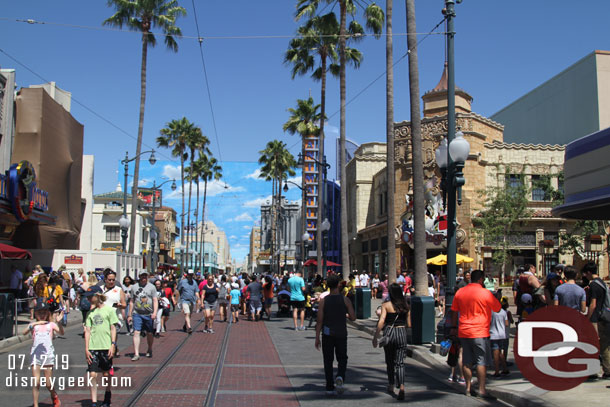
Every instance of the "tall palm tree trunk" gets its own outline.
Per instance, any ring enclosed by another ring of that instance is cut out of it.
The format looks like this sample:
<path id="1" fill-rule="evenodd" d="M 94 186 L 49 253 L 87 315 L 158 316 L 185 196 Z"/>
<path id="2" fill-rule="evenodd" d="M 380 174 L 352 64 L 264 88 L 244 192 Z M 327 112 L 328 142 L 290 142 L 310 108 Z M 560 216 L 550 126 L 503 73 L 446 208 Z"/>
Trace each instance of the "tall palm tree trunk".
<path id="1" fill-rule="evenodd" d="M 341 243 L 343 279 L 347 281 L 350 273 L 350 266 L 347 215 L 348 208 L 347 201 L 346 162 L 345 150 L 346 140 L 345 130 L 346 98 L 346 0 L 340 0 L 340 37 L 339 41 L 340 65 L 340 153 L 341 185 L 340 192 L 341 210 L 340 214 L 341 220 Z"/>
<path id="2" fill-rule="evenodd" d="M 318 165 L 319 170 L 318 173 L 318 202 L 316 239 L 317 245 L 317 274 L 322 276 L 325 272 L 322 258 L 323 254 L 323 233 L 321 227 L 324 217 L 325 204 L 324 200 L 326 184 L 323 175 L 326 170 L 323 165 Z M 324 129 L 325 107 L 326 72 L 327 66 L 326 57 L 322 55 L 321 62 L 322 73 L 321 80 L 321 101 L 320 108 L 321 110 L 319 132 L 319 161 L 325 163 L 324 154 L 325 140 Z"/>
<path id="3" fill-rule="evenodd" d="M 395 161 L 394 142 L 394 100 L 393 89 L 394 85 L 393 70 L 393 49 L 392 26 L 393 0 L 386 0 L 386 69 L 387 73 L 386 78 L 386 94 L 387 98 L 386 117 L 387 141 L 387 163 L 386 168 L 387 190 L 387 198 L 386 202 L 387 208 L 387 269 L 388 279 L 390 283 L 394 283 L 396 279 L 396 253 L 395 224 L 395 169 L 394 165 Z"/>
<path id="4" fill-rule="evenodd" d="M 197 185 L 196 186 L 196 199 L 195 222 L 195 242 L 194 248 L 195 246 L 195 250 L 197 253 L 198 243 L 198 233 L 199 227 L 198 229 L 199 211 L 199 199 L 200 193 L 199 180 L 197 177 L 196 181 Z M 196 269 L 200 271 L 201 271 L 201 258 L 202 254 L 199 250 L 200 257 L 199 255 L 199 261 L 196 261 Z"/>
<path id="5" fill-rule="evenodd" d="M 206 208 L 207 190 L 207 178 L 205 178 L 204 183 L 204 193 L 202 209 L 202 231 L 201 248 L 200 253 L 201 251 L 202 261 L 202 273 L 205 273 L 205 248 L 204 244 L 205 240 L 205 212 Z"/>
<path id="6" fill-rule="evenodd" d="M 192 254 L 190 249 L 191 233 L 191 229 L 190 214 L 191 210 L 192 190 L 192 165 L 193 161 L 191 157 L 191 168 L 189 176 L 189 195 L 188 200 L 187 221 L 188 229 L 189 231 L 186 236 L 186 245 L 189 251 L 189 256 L 188 254 L 189 262 L 189 268 L 192 267 Z"/>
<path id="7" fill-rule="evenodd" d="M 186 229 L 185 228 L 184 218 L 185 212 L 184 184 L 185 177 L 184 176 L 184 155 L 182 151 L 180 152 L 181 158 L 181 182 L 182 186 L 181 191 L 182 204 L 181 221 L 181 235 L 180 233 L 181 241 L 181 270 L 184 274 L 185 270 L 185 238 L 184 234 Z"/>
<path id="8" fill-rule="evenodd" d="M 142 35 L 142 47 L 141 70 L 141 89 L 140 106 L 138 132 L 134 173 L 133 179 L 131 203 L 131 232 L 129 235 L 129 253 L 139 254 L 140 250 L 136 250 L 135 242 L 137 209 L 137 195 L 139 179 L 140 158 L 142 143 L 146 93 L 146 80 L 147 58 L 147 32 L 145 31 Z M 141 241 L 137 243 L 141 248 Z"/>
<path id="9" fill-rule="evenodd" d="M 427 282 L 425 220 L 424 179 L 422 153 L 421 120 L 419 92 L 419 79 L 415 11 L 415 0 L 406 0 L 407 36 L 407 42 L 409 53 L 409 83 L 411 126 L 413 201 L 414 253 L 415 287 L 416 295 L 421 296 L 428 295 Z"/>

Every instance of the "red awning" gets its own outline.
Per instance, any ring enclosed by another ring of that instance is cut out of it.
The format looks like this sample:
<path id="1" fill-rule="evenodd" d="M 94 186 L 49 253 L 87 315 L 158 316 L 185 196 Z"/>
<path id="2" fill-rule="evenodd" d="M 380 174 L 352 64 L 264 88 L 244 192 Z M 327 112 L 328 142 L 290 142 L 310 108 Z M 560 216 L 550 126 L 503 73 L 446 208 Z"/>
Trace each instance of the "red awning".
<path id="1" fill-rule="evenodd" d="M 304 264 L 304 266 L 317 265 L 317 260 L 313 259 L 308 259 Z M 329 260 L 327 260 L 326 263 L 327 266 L 341 266 L 341 264 L 336 263 Z"/>
<path id="2" fill-rule="evenodd" d="M 5 244 L 0 243 L 0 259 L 31 259 L 31 253 L 26 250 Z"/>

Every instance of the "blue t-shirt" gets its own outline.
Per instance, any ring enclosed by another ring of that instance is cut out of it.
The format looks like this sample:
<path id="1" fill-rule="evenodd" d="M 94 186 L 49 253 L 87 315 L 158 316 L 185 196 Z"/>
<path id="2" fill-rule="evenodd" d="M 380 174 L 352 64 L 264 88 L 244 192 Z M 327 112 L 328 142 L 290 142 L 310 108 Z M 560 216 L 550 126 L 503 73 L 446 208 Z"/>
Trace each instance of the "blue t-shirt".
<path id="1" fill-rule="evenodd" d="M 560 305 L 572 308 L 576 310 L 580 310 L 581 302 L 586 302 L 586 294 L 585 290 L 581 287 L 575 284 L 570 283 L 566 283 L 561 285 L 557 287 L 555 291 L 554 300 L 557 300 Z"/>
<path id="2" fill-rule="evenodd" d="M 303 294 L 302 287 L 306 287 L 304 281 L 302 277 L 294 276 L 288 280 L 288 285 L 290 289 L 291 293 L 290 297 L 291 301 L 305 301 L 305 298 Z"/>
<path id="3" fill-rule="evenodd" d="M 187 278 L 180 279 L 180 281 L 177 288 L 180 295 L 180 302 L 186 302 L 195 303 L 197 300 L 196 294 L 198 291 L 198 286 L 196 281 L 194 279 L 190 284 Z"/>
<path id="4" fill-rule="evenodd" d="M 232 289 L 230 292 L 231 300 L 231 304 L 234 305 L 238 305 L 240 301 L 241 294 L 240 290 L 236 289 Z"/>

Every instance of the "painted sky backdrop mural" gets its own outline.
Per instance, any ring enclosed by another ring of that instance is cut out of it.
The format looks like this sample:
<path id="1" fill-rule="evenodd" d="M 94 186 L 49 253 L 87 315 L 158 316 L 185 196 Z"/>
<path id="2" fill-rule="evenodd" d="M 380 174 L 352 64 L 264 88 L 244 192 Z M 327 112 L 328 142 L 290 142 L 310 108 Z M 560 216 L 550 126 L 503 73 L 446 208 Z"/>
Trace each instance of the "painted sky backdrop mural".
<path id="1" fill-rule="evenodd" d="M 221 163 L 223 170 L 223 176 L 221 180 L 208 183 L 206 211 L 206 220 L 211 220 L 221 229 L 225 231 L 231 250 L 231 255 L 237 262 L 241 262 L 247 255 L 249 250 L 249 236 L 253 225 L 260 220 L 260 205 L 271 199 L 272 184 L 259 177 L 260 171 L 260 165 L 256 162 L 232 162 L 226 161 Z M 171 207 L 181 214 L 181 200 L 182 188 L 180 180 L 180 163 L 176 161 L 157 161 L 153 167 L 148 162 L 145 157 L 141 162 L 139 183 L 141 187 L 152 187 L 154 179 L 158 185 L 169 179 L 176 179 L 177 190 L 172 191 L 169 182 L 162 186 L 163 196 L 163 205 Z M 282 194 L 290 201 L 301 201 L 301 190 L 288 182 L 289 191 Z M 191 211 L 196 207 L 196 184 L 192 183 L 192 190 Z M 301 171 L 297 168 L 297 174 L 289 180 L 301 186 Z M 123 183 L 123 165 L 119 163 L 117 175 L 119 182 Z M 185 212 L 188 208 L 188 182 L 185 180 Z M 204 183 L 200 181 L 200 209 L 203 201 Z M 133 172 L 133 162 L 129 169 Z"/>

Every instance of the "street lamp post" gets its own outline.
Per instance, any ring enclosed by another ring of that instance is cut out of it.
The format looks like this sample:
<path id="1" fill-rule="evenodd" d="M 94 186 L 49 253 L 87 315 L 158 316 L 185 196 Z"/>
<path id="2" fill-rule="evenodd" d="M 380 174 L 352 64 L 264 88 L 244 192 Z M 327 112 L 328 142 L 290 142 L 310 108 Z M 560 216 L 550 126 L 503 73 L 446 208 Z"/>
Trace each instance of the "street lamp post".
<path id="1" fill-rule="evenodd" d="M 322 277 L 326 279 L 327 271 L 327 256 L 328 240 L 328 236 L 327 232 L 331 229 L 331 224 L 328 219 L 329 218 L 325 218 L 321 225 L 321 229 L 324 235 L 323 240 L 324 245 L 323 250 L 323 264 Z"/>
<path id="2" fill-rule="evenodd" d="M 156 158 L 154 154 L 154 149 L 152 150 L 142 152 L 134 157 L 130 158 L 127 150 L 124 158 L 121 162 L 124 166 L 124 175 L 123 198 L 123 213 L 122 218 L 118 221 L 121 228 L 122 246 L 122 251 L 126 253 L 126 248 L 128 233 L 129 228 L 131 223 L 127 217 L 127 193 L 128 171 L 128 166 L 129 162 L 133 161 L 142 155 L 147 153 L 151 154 L 148 161 L 152 166 L 157 162 Z"/>
<path id="3" fill-rule="evenodd" d="M 310 236 L 308 232 L 306 232 L 301 236 L 303 247 L 304 247 L 302 257 L 303 264 L 302 268 L 304 269 L 304 264 L 307 260 L 307 249 L 310 242 Z M 303 271 L 303 275 L 305 275 L 304 270 Z"/>
<path id="4" fill-rule="evenodd" d="M 463 137 L 461 131 L 456 134 L 455 95 L 454 41 L 455 32 L 454 30 L 455 4 L 462 0 L 445 0 L 445 8 L 443 12 L 447 21 L 447 105 L 448 110 L 447 115 L 447 139 L 443 141 L 435 153 L 437 162 L 443 177 L 442 185 L 444 194 L 447 198 L 447 263 L 446 316 L 451 308 L 454 294 L 456 279 L 456 257 L 457 252 L 456 235 L 456 204 L 461 204 L 461 187 L 465 182 L 462 171 L 465 162 L 468 157 L 470 147 L 468 143 Z"/>
<path id="5" fill-rule="evenodd" d="M 150 252 L 150 272 L 154 274 L 156 270 L 155 257 L 155 251 L 157 236 L 155 220 L 156 210 L 156 191 L 162 187 L 165 184 L 171 181 L 172 182 L 171 187 L 172 191 L 175 191 L 177 187 L 174 179 L 165 181 L 159 185 L 156 185 L 156 180 L 153 180 L 152 193 L 152 226 L 150 236 L 151 247 Z"/>

